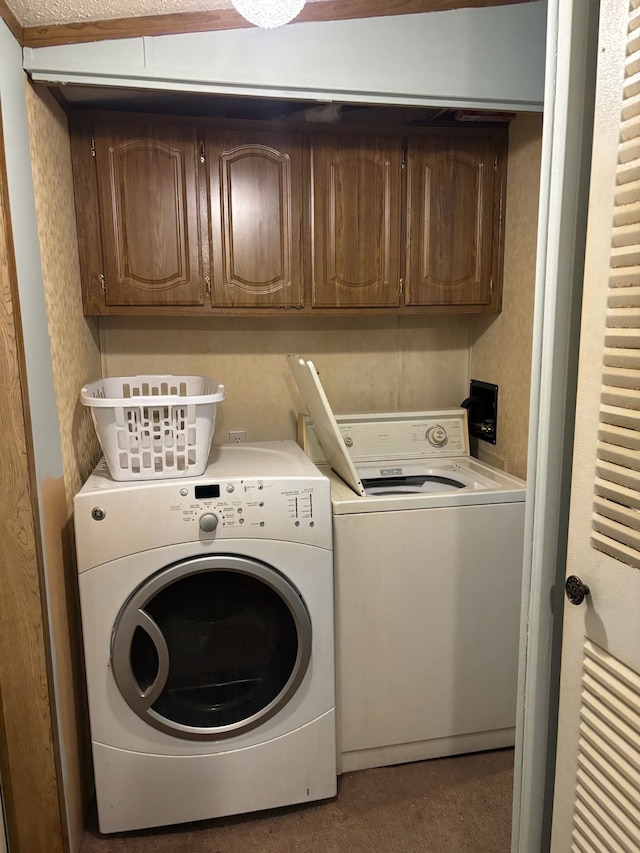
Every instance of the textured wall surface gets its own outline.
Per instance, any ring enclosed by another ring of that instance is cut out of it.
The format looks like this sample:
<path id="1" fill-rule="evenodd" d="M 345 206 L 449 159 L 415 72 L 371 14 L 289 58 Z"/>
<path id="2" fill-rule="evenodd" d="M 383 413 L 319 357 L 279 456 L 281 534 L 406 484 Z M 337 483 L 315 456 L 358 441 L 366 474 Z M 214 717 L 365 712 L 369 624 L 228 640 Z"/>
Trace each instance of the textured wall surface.
<path id="1" fill-rule="evenodd" d="M 93 318 L 85 318 L 82 310 L 69 137 L 66 117 L 53 98 L 46 93 L 38 94 L 27 83 L 27 99 L 31 137 L 31 152 L 38 225 L 56 395 L 58 407 L 68 510 L 71 515 L 73 497 L 97 460 L 99 451 L 90 417 L 78 401 L 79 389 L 88 381 L 99 378 L 101 370 L 97 324 Z"/>
<path id="2" fill-rule="evenodd" d="M 227 386 L 227 399 L 218 407 L 215 443 L 227 442 L 229 429 L 246 429 L 248 441 L 296 438 L 296 412 L 304 410 L 284 356 L 295 352 L 315 361 L 330 403 L 336 413 L 407 410 L 459 405 L 468 387 L 469 317 L 457 317 L 319 319 L 271 318 L 245 320 L 186 320 L 103 318 L 101 324 L 104 375 L 126 375 L 141 373 L 205 374 L 213 377 Z"/>
<path id="3" fill-rule="evenodd" d="M 510 127 L 505 234 L 504 290 L 502 314 L 494 317 L 477 317 L 472 324 L 471 378 L 499 384 L 498 437 L 496 447 L 478 440 L 478 455 L 520 477 L 526 478 L 531 359 L 537 232 L 537 215 L 539 190 L 542 120 L 541 115 L 521 113 Z"/>
<path id="4" fill-rule="evenodd" d="M 25 81 L 34 190 L 54 387 L 56 397 L 64 476 L 41 483 L 45 520 L 44 529 L 47 560 L 47 594 L 56 683 L 56 709 L 64 770 L 66 811 L 71 852 L 79 849 L 83 826 L 83 801 L 89 790 L 83 721 L 85 715 L 76 581 L 71 520 L 73 496 L 99 456 L 99 448 L 91 422 L 78 402 L 78 392 L 83 383 L 100 373 L 100 361 L 96 321 L 86 321 L 82 313 L 69 140 L 66 117 L 50 95 L 40 96 Z"/>

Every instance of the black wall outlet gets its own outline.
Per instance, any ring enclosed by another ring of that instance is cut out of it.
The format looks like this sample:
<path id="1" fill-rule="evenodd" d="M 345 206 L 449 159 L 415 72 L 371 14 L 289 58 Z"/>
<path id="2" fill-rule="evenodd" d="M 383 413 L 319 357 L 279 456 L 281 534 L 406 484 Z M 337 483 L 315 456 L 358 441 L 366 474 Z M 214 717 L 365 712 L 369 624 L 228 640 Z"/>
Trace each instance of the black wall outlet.
<path id="1" fill-rule="evenodd" d="M 470 436 L 476 437 L 495 445 L 497 436 L 498 385 L 473 379 L 470 382 L 470 393 L 468 398 L 462 402 L 461 406 L 467 409 L 468 413 L 469 432 Z"/>

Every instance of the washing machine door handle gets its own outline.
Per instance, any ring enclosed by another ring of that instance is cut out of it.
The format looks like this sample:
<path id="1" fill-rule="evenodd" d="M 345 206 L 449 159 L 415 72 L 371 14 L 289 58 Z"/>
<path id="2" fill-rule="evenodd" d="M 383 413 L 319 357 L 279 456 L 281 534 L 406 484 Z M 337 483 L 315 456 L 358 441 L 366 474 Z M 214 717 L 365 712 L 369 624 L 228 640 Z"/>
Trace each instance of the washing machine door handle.
<path id="1" fill-rule="evenodd" d="M 152 706 L 164 690 L 169 673 L 169 652 L 164 636 L 154 619 L 143 609 L 127 611 L 114 634 L 111 660 L 114 676 L 123 696 L 133 709 L 139 712 L 144 712 Z M 158 669 L 154 680 L 148 687 L 142 688 L 136 679 L 131 666 L 131 645 L 136 629 L 142 630 L 152 642 L 158 658 Z"/>

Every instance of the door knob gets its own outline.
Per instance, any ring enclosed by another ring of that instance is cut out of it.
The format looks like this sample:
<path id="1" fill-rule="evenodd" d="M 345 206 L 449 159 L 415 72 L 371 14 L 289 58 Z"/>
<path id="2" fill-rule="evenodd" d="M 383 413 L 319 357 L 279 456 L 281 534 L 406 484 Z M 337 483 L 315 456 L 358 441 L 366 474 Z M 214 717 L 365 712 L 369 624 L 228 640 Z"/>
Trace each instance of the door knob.
<path id="1" fill-rule="evenodd" d="M 572 604 L 577 605 L 581 604 L 584 600 L 585 596 L 589 594 L 590 590 L 588 586 L 582 582 L 578 576 L 572 575 L 566 579 L 565 587 L 565 591 L 568 599 Z"/>

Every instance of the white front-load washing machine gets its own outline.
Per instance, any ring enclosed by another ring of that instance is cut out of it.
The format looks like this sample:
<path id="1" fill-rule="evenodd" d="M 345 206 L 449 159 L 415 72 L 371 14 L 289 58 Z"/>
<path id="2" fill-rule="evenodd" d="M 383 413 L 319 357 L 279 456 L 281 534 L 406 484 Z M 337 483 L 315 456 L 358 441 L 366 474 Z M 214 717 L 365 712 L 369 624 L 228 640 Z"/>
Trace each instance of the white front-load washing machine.
<path id="1" fill-rule="evenodd" d="M 214 447 L 206 470 L 200 477 L 115 483 L 101 462 L 74 500 L 80 598 L 99 828 L 106 833 L 212 818 L 330 797 L 336 794 L 333 577 L 330 484 L 293 441 Z"/>
<path id="2" fill-rule="evenodd" d="M 326 460 L 332 491 L 336 601 L 336 657 L 338 768 L 341 772 L 514 745 L 525 510 L 525 482 L 470 456 L 466 409 L 333 415 L 313 364 L 293 355 L 288 360 L 312 420 L 317 450 L 307 447 L 311 456 Z"/>

